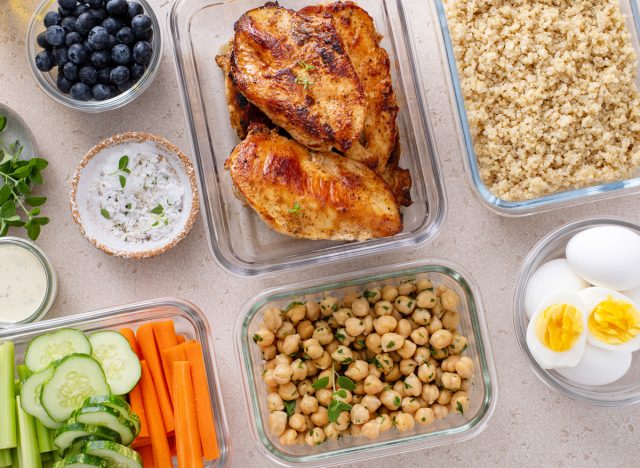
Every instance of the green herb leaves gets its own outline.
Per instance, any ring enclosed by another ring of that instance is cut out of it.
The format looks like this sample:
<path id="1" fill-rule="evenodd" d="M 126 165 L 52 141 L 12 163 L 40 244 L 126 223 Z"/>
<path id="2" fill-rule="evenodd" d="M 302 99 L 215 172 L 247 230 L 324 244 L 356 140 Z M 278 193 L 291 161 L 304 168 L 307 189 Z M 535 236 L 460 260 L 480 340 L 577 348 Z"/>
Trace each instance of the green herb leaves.
<path id="1" fill-rule="evenodd" d="M 366 299 L 370 299 L 376 296 L 378 294 L 374 291 L 365 290 L 363 293 L 362 297 L 363 297 Z"/>
<path id="2" fill-rule="evenodd" d="M 130 174 L 132 170 L 128 169 L 129 159 L 128 155 L 123 155 L 119 160 L 118 165 L 118 169 L 109 175 L 114 175 L 118 174 L 119 181 L 121 188 L 125 188 L 127 182 L 126 175 Z"/>
<path id="3" fill-rule="evenodd" d="M 289 418 L 290 417 L 295 413 L 296 402 L 295 399 L 290 401 L 284 401 L 285 410 Z"/>
<path id="4" fill-rule="evenodd" d="M 151 210 L 151 214 L 155 221 L 152 225 L 152 227 L 156 227 L 161 224 L 168 225 L 169 223 L 169 219 L 166 214 L 164 208 L 161 204 L 159 204 Z"/>
<path id="5" fill-rule="evenodd" d="M 457 401 L 456 404 L 456 411 L 461 414 L 464 415 L 464 409 L 460 401 Z"/>
<path id="6" fill-rule="evenodd" d="M 356 384 L 349 378 L 345 376 L 338 376 L 337 383 L 341 388 L 351 391 L 354 391 L 356 388 Z"/>
<path id="7" fill-rule="evenodd" d="M 293 307 L 300 305 L 304 305 L 305 304 L 304 302 L 294 301 L 287 305 L 287 306 L 284 310 L 285 313 L 290 311 Z"/>
<path id="8" fill-rule="evenodd" d="M 288 209 L 288 213 L 299 215 L 301 214 L 302 207 L 301 206 L 299 202 L 300 201 L 295 201 L 292 207 L 293 208 Z"/>
<path id="9" fill-rule="evenodd" d="M 105 208 L 101 208 L 100 212 L 102 216 L 106 219 L 110 220 L 111 219 L 111 215 L 110 214 Z"/>
<path id="10" fill-rule="evenodd" d="M 303 73 L 296 76 L 296 84 L 302 85 L 306 89 L 311 85 L 316 84 L 310 80 L 309 72 L 314 70 L 316 67 L 307 63 L 303 61 L 300 61 L 296 64 L 303 69 Z"/>
<path id="11" fill-rule="evenodd" d="M 49 218 L 41 216 L 41 207 L 47 201 L 47 197 L 31 196 L 33 185 L 43 184 L 43 179 L 41 173 L 48 165 L 47 161 L 41 158 L 32 158 L 28 160 L 19 160 L 23 147 L 18 140 L 6 147 L 0 142 L 0 237 L 7 235 L 9 227 L 24 227 L 30 239 L 37 240 L 42 226 L 49 223 Z M 5 116 L 0 116 L 0 132 L 6 128 L 7 121 Z"/>
<path id="12" fill-rule="evenodd" d="M 329 405 L 328 410 L 328 417 L 330 422 L 336 422 L 342 412 L 346 411 L 350 411 L 353 407 L 351 405 L 339 400 L 333 399 Z"/>
<path id="13" fill-rule="evenodd" d="M 317 380 L 312 384 L 312 388 L 317 389 L 322 389 L 327 387 L 329 383 L 329 377 L 324 377 Z"/>

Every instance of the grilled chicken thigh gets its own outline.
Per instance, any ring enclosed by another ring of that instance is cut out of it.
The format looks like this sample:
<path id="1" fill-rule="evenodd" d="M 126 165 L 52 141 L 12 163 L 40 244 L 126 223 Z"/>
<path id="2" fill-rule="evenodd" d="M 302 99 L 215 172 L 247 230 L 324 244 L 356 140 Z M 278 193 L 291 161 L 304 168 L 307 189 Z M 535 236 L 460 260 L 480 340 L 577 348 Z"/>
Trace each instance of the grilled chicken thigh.
<path id="1" fill-rule="evenodd" d="M 367 106 L 363 87 L 331 19 L 305 16 L 270 2 L 264 6 L 248 11 L 236 22 L 231 57 L 231 75 L 238 91 L 269 117 L 272 122 L 285 130 L 296 140 L 309 148 L 328 151 L 334 148 L 341 151 L 347 151 L 359 137 L 363 128 Z"/>
<path id="2" fill-rule="evenodd" d="M 278 232 L 295 237 L 311 239 L 360 240 L 394 235 L 402 230 L 402 220 L 394 195 L 384 181 L 375 173 L 361 164 L 332 152 L 316 152 L 259 124 L 252 124 L 246 139 L 235 148 L 224 166 L 230 173 L 236 188 L 265 222 Z"/>

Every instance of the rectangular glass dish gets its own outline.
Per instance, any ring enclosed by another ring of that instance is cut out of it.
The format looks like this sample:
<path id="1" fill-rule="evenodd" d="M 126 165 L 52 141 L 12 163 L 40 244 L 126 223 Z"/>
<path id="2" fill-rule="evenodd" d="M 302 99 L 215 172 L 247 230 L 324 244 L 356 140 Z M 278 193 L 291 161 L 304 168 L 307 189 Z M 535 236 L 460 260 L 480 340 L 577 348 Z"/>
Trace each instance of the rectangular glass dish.
<path id="1" fill-rule="evenodd" d="M 496 407 L 498 396 L 498 383 L 481 300 L 477 287 L 468 274 L 456 266 L 441 259 L 415 261 L 335 276 L 329 281 L 311 281 L 270 289 L 258 294 L 246 303 L 242 310 L 235 330 L 236 352 L 243 375 L 243 384 L 251 436 L 259 450 L 269 461 L 285 466 L 330 466 L 358 462 L 368 459 L 468 440 L 485 430 Z M 402 281 L 428 277 L 436 285 L 444 285 L 454 290 L 460 298 L 460 324 L 457 330 L 469 339 L 465 354 L 473 360 L 476 371 L 473 377 L 469 410 L 463 415 L 455 414 L 426 426 L 417 425 L 413 430 L 402 433 L 392 430 L 382 433 L 379 438 L 371 441 L 363 437 L 346 437 L 314 447 L 306 446 L 284 446 L 268 430 L 267 388 L 262 378 L 263 360 L 260 348 L 252 340 L 262 321 L 263 311 L 272 306 L 284 308 L 293 301 L 320 300 L 325 294 L 338 298 L 348 293 L 358 293 L 364 289 Z"/>
<path id="2" fill-rule="evenodd" d="M 172 298 L 148 301 L 59 318 L 44 321 L 8 330 L 0 330 L 0 341 L 14 341 L 17 361 L 21 361 L 30 341 L 37 336 L 61 328 L 75 328 L 88 333 L 108 329 L 117 330 L 126 326 L 134 330 L 143 324 L 160 320 L 173 320 L 177 332 L 184 335 L 187 340 L 195 340 L 201 344 L 203 351 L 211 402 L 214 414 L 217 440 L 220 451 L 220 458 L 205 464 L 206 468 L 213 468 L 229 466 L 230 449 L 228 428 L 222 400 L 212 343 L 210 338 L 211 332 L 206 318 L 197 307 L 187 301 Z"/>
<path id="3" fill-rule="evenodd" d="M 407 13 L 400 0 L 360 0 L 356 2 L 373 17 L 378 30 L 384 37 L 382 44 L 390 55 L 393 81 L 400 108 L 398 120 L 402 149 L 401 166 L 410 170 L 413 181 L 411 193 L 414 204 L 404 210 L 404 231 L 394 237 L 358 242 L 315 241 L 295 239 L 274 232 L 263 223 L 250 207 L 244 206 L 234 193 L 231 179 L 224 169 L 224 163 L 233 149 L 240 141 L 230 125 L 224 87 L 224 74 L 215 62 L 215 57 L 232 38 L 234 22 L 246 11 L 264 4 L 262 0 L 177 0 L 170 14 L 170 25 L 179 80 L 193 155 L 198 169 L 202 198 L 202 210 L 209 238 L 210 249 L 219 264 L 231 273 L 242 276 L 259 275 L 362 255 L 378 254 L 393 249 L 411 247 L 433 239 L 441 227 L 446 210 L 445 198 L 431 129 L 417 64 L 416 51 L 409 28 Z M 285 0 L 281 5 L 298 9 L 321 1 L 301 1 Z"/>
<path id="4" fill-rule="evenodd" d="M 449 83 L 448 83 L 450 98 L 458 131 L 459 143 L 463 156 L 464 165 L 468 180 L 474 193 L 481 203 L 498 214 L 509 216 L 521 216 L 613 197 L 632 194 L 640 192 L 640 171 L 628 179 L 556 193 L 542 197 L 521 201 L 507 201 L 496 196 L 488 190 L 481 178 L 468 119 L 460 80 L 443 0 L 427 3 L 433 24 L 439 24 L 440 34 L 438 34 L 441 57 Z M 621 9 L 626 18 L 626 23 L 632 44 L 640 58 L 640 5 L 637 0 L 620 0 Z M 636 84 L 640 89 L 640 67 L 636 79 Z"/>

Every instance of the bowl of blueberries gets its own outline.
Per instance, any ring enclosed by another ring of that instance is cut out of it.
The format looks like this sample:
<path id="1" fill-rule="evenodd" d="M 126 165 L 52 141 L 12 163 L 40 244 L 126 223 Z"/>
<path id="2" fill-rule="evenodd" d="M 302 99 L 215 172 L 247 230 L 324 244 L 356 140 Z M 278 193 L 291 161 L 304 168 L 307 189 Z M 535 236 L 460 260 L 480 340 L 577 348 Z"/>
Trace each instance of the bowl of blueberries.
<path id="1" fill-rule="evenodd" d="M 32 17 L 27 32 L 27 57 L 36 80 L 50 97 L 56 101 L 71 108 L 88 112 L 100 112 L 119 108 L 139 96 L 152 82 L 157 72 L 162 52 L 160 25 L 147 0 L 43 0 Z"/>

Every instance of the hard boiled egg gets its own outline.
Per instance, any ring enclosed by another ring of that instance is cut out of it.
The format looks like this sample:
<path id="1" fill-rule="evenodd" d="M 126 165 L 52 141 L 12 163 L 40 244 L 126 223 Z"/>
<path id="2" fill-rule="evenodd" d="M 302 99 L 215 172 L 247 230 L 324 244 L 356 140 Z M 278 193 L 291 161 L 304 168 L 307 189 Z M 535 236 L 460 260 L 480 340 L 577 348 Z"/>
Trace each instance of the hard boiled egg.
<path id="1" fill-rule="evenodd" d="M 572 293 L 577 293 L 590 285 L 574 272 L 566 259 L 562 258 L 549 261 L 540 266 L 532 276 L 527 285 L 525 299 L 525 308 L 528 318 L 530 319 L 541 303 L 547 298 L 563 292 Z"/>
<path id="2" fill-rule="evenodd" d="M 577 384 L 594 386 L 607 385 L 623 377 L 630 368 L 633 353 L 629 352 L 612 351 L 591 345 L 587 343 L 581 360 L 574 367 L 564 368 L 560 368 L 556 370 L 559 374 Z"/>
<path id="3" fill-rule="evenodd" d="M 616 351 L 632 352 L 640 349 L 640 309 L 636 303 L 627 296 L 611 289 L 599 287 L 592 287 L 581 291 L 578 295 L 585 303 L 588 311 L 587 328 L 587 338 L 588 342 L 601 348 Z"/>
<path id="4" fill-rule="evenodd" d="M 626 228 L 610 225 L 605 225 L 584 230 L 573 237 L 566 246 L 566 257 L 571 267 L 575 272 L 592 285 L 606 287 L 617 290 L 625 290 L 632 289 L 640 285 L 640 236 L 631 230 Z"/>
<path id="5" fill-rule="evenodd" d="M 583 302 L 577 294 L 567 293 L 561 293 L 548 298 L 542 302 L 534 314 L 528 326 L 526 340 L 531 353 L 540 366 L 546 369 L 575 366 L 581 359 L 584 351 L 586 339 L 586 308 Z"/>

